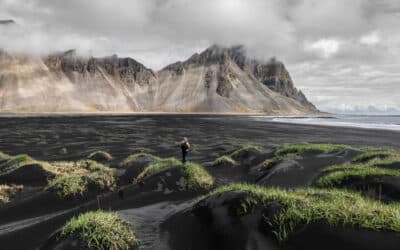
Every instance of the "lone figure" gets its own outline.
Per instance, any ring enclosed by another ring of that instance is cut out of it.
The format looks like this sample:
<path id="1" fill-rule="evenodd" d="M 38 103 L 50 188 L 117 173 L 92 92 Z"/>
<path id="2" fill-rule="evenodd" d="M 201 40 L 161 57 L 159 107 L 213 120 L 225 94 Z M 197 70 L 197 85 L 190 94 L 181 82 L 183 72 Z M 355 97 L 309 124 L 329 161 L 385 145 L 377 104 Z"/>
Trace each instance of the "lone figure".
<path id="1" fill-rule="evenodd" d="M 185 137 L 184 136 L 180 144 L 180 145 L 182 152 L 182 163 L 186 163 L 187 160 L 186 159 L 188 152 L 190 148 L 190 145 L 187 138 Z"/>

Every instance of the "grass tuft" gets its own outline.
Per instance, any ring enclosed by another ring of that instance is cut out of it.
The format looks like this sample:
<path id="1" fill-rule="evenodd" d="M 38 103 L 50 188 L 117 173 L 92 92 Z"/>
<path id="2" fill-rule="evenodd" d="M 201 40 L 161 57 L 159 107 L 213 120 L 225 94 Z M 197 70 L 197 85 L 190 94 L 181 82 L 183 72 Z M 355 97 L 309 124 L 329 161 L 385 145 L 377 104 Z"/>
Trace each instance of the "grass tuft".
<path id="1" fill-rule="evenodd" d="M 135 182 L 139 182 L 146 177 L 158 172 L 163 169 L 168 168 L 172 168 L 176 167 L 181 169 L 187 181 L 187 188 L 192 189 L 206 189 L 210 188 L 213 184 L 213 179 L 205 169 L 201 165 L 192 162 L 188 162 L 184 164 L 180 161 L 175 158 L 167 158 L 159 161 L 155 163 L 151 164 L 141 172 L 135 180 Z"/>
<path id="2" fill-rule="evenodd" d="M 396 163 L 400 165 L 400 153 L 392 149 L 365 148 L 363 153 L 353 158 L 350 163 L 330 166 L 321 171 L 326 174 L 319 178 L 316 184 L 320 187 L 340 187 L 345 182 L 354 178 L 364 179 L 368 177 L 389 176 L 400 176 L 400 169 L 396 169 L 384 168 L 390 166 Z"/>
<path id="3" fill-rule="evenodd" d="M 91 153 L 86 157 L 89 159 L 94 160 L 107 161 L 111 161 L 113 159 L 112 155 L 107 152 L 99 150 Z"/>
<path id="4" fill-rule="evenodd" d="M 114 212 L 96 211 L 94 212 L 89 212 L 82 214 L 77 217 L 74 217 L 66 223 L 62 229 L 60 236 L 63 237 L 73 237 L 78 236 L 86 245 L 87 249 L 114 250 L 130 249 L 137 245 L 137 239 L 131 225 Z"/>
<path id="5" fill-rule="evenodd" d="M 248 152 L 252 152 L 261 153 L 263 149 L 261 147 L 252 145 L 250 144 L 246 144 L 242 146 L 241 147 L 230 154 L 229 157 L 233 158 L 233 159 L 240 156 L 240 155 L 244 154 Z"/>
<path id="6" fill-rule="evenodd" d="M 260 186 L 247 184 L 235 184 L 219 188 L 213 191 L 206 196 L 228 192 L 244 192 L 248 193 L 248 197 L 244 200 L 238 215 L 244 213 L 249 213 L 254 206 L 259 205 L 265 205 L 269 202 L 278 202 L 285 208 L 276 216 L 272 218 L 265 217 L 264 221 L 266 225 L 271 226 L 276 237 L 280 241 L 286 240 L 289 234 L 293 232 L 300 225 L 323 221 L 332 226 L 349 226 L 378 231 L 389 231 L 400 232 L 400 204 L 384 204 L 361 196 L 360 194 L 342 190 L 334 189 L 324 189 L 306 188 L 289 190 L 277 188 L 268 188 Z"/>
<path id="7" fill-rule="evenodd" d="M 0 161 L 3 161 L 9 159 L 11 156 L 2 152 L 0 152 Z"/>
<path id="8" fill-rule="evenodd" d="M 15 170 L 24 166 L 34 164 L 39 162 L 32 159 L 29 155 L 23 154 L 18 154 L 20 155 L 12 156 L 8 156 L 5 161 L 0 164 L 0 175 L 8 174 L 9 173 Z"/>
<path id="9" fill-rule="evenodd" d="M 279 159 L 277 158 L 273 158 L 271 159 L 267 159 L 263 161 L 261 165 L 264 170 L 267 170 L 271 168 L 276 165 L 279 161 Z"/>
<path id="10" fill-rule="evenodd" d="M 120 163 L 120 167 L 125 167 L 127 166 L 138 159 L 142 157 L 147 157 L 153 159 L 157 161 L 159 161 L 162 159 L 159 157 L 148 153 L 142 152 L 141 152 L 129 156 Z"/>
<path id="11" fill-rule="evenodd" d="M 0 202 L 4 203 L 8 203 L 10 200 L 12 198 L 19 192 L 23 189 L 23 185 L 16 185 L 12 184 L 14 185 L 0 185 Z"/>
<path id="12" fill-rule="evenodd" d="M 88 160 L 83 160 L 76 162 L 66 162 L 52 163 L 54 164 L 58 164 L 59 168 L 58 171 L 65 171 L 65 167 L 69 167 L 70 172 L 64 172 L 48 182 L 46 189 L 54 192 L 61 198 L 65 198 L 77 196 L 81 196 L 90 191 L 89 189 L 102 190 L 114 190 L 116 183 L 114 176 L 114 170 L 94 161 Z"/>
<path id="13" fill-rule="evenodd" d="M 225 155 L 218 157 L 212 164 L 212 166 L 216 166 L 226 164 L 231 165 L 235 165 L 238 163 L 233 159 L 231 158 L 233 157 L 226 155 Z"/>
<path id="14" fill-rule="evenodd" d="M 278 149 L 274 154 L 278 157 L 284 157 L 287 155 L 292 154 L 301 155 L 307 152 L 312 152 L 329 153 L 345 149 L 349 149 L 358 151 L 361 150 L 352 146 L 339 144 L 293 144 L 295 145 L 290 145 L 284 146 Z"/>

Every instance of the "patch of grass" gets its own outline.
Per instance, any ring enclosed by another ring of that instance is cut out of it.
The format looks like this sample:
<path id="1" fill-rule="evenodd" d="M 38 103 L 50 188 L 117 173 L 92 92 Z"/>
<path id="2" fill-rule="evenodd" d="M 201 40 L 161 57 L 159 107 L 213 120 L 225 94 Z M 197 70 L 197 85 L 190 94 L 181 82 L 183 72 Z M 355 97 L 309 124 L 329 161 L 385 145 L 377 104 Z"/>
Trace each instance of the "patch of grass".
<path id="1" fill-rule="evenodd" d="M 277 164 L 280 160 L 277 158 L 273 158 L 271 159 L 267 159 L 263 161 L 261 165 L 264 170 L 270 169 L 271 168 Z"/>
<path id="2" fill-rule="evenodd" d="M 344 171 L 336 171 L 323 176 L 317 180 L 317 187 L 336 187 L 340 185 L 347 180 L 354 178 L 359 178 L 364 179 L 371 176 L 377 177 L 378 176 L 400 176 L 400 171 L 398 170 L 387 169 L 379 168 L 375 167 L 363 168 L 362 169 L 363 165 L 358 165 L 357 167 L 345 169 Z"/>
<path id="3" fill-rule="evenodd" d="M 11 156 L 2 152 L 0 152 L 0 161 L 6 160 L 10 158 Z"/>
<path id="4" fill-rule="evenodd" d="M 61 155 L 65 155 L 69 153 L 68 152 L 67 148 L 64 147 L 60 149 L 58 153 Z"/>
<path id="5" fill-rule="evenodd" d="M 233 185 L 222 187 L 213 191 L 208 195 L 220 194 L 226 192 L 234 192 L 238 191 L 248 193 L 248 197 L 243 202 L 238 214 L 249 213 L 254 206 L 259 205 L 265 205 L 269 202 L 278 202 L 285 208 L 276 216 L 272 218 L 264 218 L 264 222 L 271 227 L 276 237 L 279 241 L 283 241 L 300 225 L 323 221 L 332 226 L 349 226 L 378 231 L 389 231 L 400 232 L 400 204 L 384 204 L 361 196 L 360 194 L 342 190 L 334 189 L 320 189 L 310 188 L 289 190 L 277 188 L 268 188 L 255 185 L 245 184 L 233 184 Z"/>
<path id="6" fill-rule="evenodd" d="M 371 149 L 366 149 L 365 152 L 353 158 L 352 162 L 355 163 L 362 163 L 367 162 L 371 160 L 378 159 L 392 158 L 398 158 L 400 161 L 400 154 L 399 152 L 392 149 L 385 149 L 373 148 L 369 148 Z"/>
<path id="7" fill-rule="evenodd" d="M 232 165 L 236 165 L 236 161 L 231 158 L 231 157 L 227 155 L 224 155 L 219 157 L 211 164 L 214 166 L 216 166 L 224 164 Z"/>
<path id="8" fill-rule="evenodd" d="M 87 156 L 87 158 L 93 160 L 110 161 L 113 159 L 112 155 L 107 152 L 99 150 L 91 153 Z"/>
<path id="9" fill-rule="evenodd" d="M 91 188 L 97 190 L 113 190 L 116 185 L 114 174 L 115 170 L 109 168 L 94 161 L 88 160 L 82 160 L 77 162 L 59 162 L 59 173 L 66 170 L 65 168 L 69 166 L 69 172 L 64 172 L 48 182 L 46 189 L 54 192 L 61 198 L 65 198 L 77 196 L 81 196 L 87 193 Z"/>
<path id="10" fill-rule="evenodd" d="M 261 147 L 252 145 L 250 144 L 245 144 L 238 149 L 233 152 L 229 155 L 231 158 L 235 158 L 243 154 L 248 152 L 252 152 L 261 153 L 263 149 Z"/>
<path id="11" fill-rule="evenodd" d="M 129 156 L 120 163 L 120 167 L 125 167 L 127 166 L 138 159 L 142 157 L 146 157 L 156 160 L 154 161 L 159 161 L 163 160 L 159 157 L 148 153 L 142 152 L 141 152 Z"/>
<path id="12" fill-rule="evenodd" d="M 188 162 L 180 165 L 184 173 L 185 177 L 187 180 L 187 184 L 189 189 L 210 189 L 213 184 L 213 179 L 211 175 L 199 164 L 192 162 Z"/>
<path id="13" fill-rule="evenodd" d="M 397 163 L 400 165 L 400 156 L 399 152 L 392 149 L 366 148 L 364 152 L 352 159 L 351 163 L 329 166 L 321 171 L 326 174 L 319 178 L 317 182 L 317 186 L 322 187 L 332 187 L 339 186 L 347 180 L 354 178 L 364 179 L 368 177 L 377 176 L 400 176 L 400 169 L 387 169 L 384 167 Z"/>
<path id="14" fill-rule="evenodd" d="M 0 185 L 0 202 L 6 203 L 10 201 L 10 199 L 23 189 L 23 185 Z"/>
<path id="15" fill-rule="evenodd" d="M 9 173 L 17 169 L 26 165 L 35 164 L 33 163 L 38 163 L 38 161 L 36 161 L 29 156 L 30 155 L 22 154 L 18 154 L 20 155 L 12 156 L 8 157 L 6 161 L 0 164 L 0 175 Z"/>
<path id="16" fill-rule="evenodd" d="M 188 162 L 184 164 L 180 161 L 175 158 L 167 158 L 155 163 L 150 165 L 141 172 L 135 180 L 135 182 L 139 182 L 146 177 L 158 172 L 163 169 L 177 167 L 181 169 L 187 181 L 187 187 L 190 189 L 197 189 L 201 188 L 203 189 L 207 189 L 211 187 L 213 183 L 213 179 L 205 169 L 201 165 L 192 162 Z"/>
<path id="17" fill-rule="evenodd" d="M 358 151 L 361 150 L 352 146 L 339 144 L 295 144 L 293 145 L 287 145 L 280 148 L 274 153 L 278 157 L 284 157 L 289 154 L 292 154 L 301 155 L 307 152 L 329 153 L 345 149 L 349 149 Z"/>
<path id="18" fill-rule="evenodd" d="M 61 231 L 60 236 L 62 237 L 77 236 L 81 239 L 88 249 L 115 250 L 130 249 L 137 245 L 137 239 L 131 225 L 114 212 L 97 211 L 93 212 L 89 212 L 82 214 L 77 217 L 74 217 L 65 224 Z"/>
<path id="19" fill-rule="evenodd" d="M 159 161 L 155 163 L 151 164 L 147 167 L 137 176 L 137 180 L 141 180 L 147 176 L 148 176 L 160 171 L 161 170 L 167 168 L 178 167 L 182 165 L 182 162 L 178 160 L 175 158 L 165 158 L 167 159 L 162 159 Z"/>

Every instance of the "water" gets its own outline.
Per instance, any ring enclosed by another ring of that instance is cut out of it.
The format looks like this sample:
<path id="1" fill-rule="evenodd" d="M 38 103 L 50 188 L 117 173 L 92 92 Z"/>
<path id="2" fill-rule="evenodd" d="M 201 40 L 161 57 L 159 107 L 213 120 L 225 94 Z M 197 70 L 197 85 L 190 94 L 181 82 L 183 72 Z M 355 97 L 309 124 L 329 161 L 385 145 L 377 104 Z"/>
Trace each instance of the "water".
<path id="1" fill-rule="evenodd" d="M 264 120 L 276 122 L 288 123 L 301 124 L 320 125 L 327 126 L 346 127 L 350 127 L 370 129 L 378 129 L 400 131 L 400 115 L 333 115 L 329 116 L 274 116 L 257 116 L 253 118 L 260 120 Z"/>

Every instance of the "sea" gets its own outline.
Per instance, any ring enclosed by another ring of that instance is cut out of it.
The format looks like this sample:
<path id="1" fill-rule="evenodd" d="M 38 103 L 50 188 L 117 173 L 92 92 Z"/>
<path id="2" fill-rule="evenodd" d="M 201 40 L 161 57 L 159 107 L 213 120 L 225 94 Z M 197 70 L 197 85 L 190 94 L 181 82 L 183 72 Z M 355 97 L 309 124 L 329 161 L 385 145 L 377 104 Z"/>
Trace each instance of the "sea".
<path id="1" fill-rule="evenodd" d="M 358 115 L 350 114 L 352 115 L 342 114 L 331 114 L 333 115 L 321 116 L 256 116 L 252 117 L 256 120 L 265 121 L 270 121 L 282 123 L 302 124 L 317 125 L 327 126 L 342 127 L 349 127 L 371 129 L 376 129 L 389 130 L 400 131 L 400 115 Z"/>

